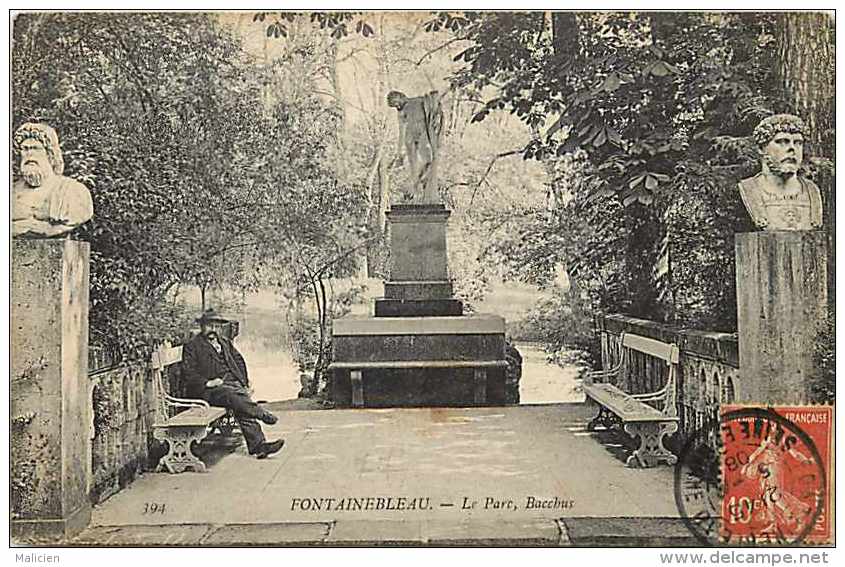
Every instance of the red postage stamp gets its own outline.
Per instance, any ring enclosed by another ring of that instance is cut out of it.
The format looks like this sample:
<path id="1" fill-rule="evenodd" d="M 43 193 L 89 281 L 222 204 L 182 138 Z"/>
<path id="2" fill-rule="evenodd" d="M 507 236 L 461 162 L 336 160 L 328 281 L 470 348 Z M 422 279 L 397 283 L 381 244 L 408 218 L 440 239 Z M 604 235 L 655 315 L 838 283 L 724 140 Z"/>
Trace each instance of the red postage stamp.
<path id="1" fill-rule="evenodd" d="M 787 406 L 767 408 L 766 412 L 743 412 L 741 406 L 722 407 L 721 438 L 723 444 L 722 459 L 722 489 L 721 540 L 752 544 L 787 542 L 823 544 L 831 543 L 832 510 L 832 450 L 833 412 L 830 406 Z"/>

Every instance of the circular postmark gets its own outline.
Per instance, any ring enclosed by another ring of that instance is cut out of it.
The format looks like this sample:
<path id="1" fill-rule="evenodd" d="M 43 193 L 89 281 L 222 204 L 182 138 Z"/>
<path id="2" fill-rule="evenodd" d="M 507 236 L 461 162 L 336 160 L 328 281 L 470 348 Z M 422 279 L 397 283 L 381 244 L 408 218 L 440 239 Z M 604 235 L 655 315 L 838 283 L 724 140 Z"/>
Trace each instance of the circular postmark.
<path id="1" fill-rule="evenodd" d="M 794 423 L 770 409 L 756 408 L 743 408 L 724 412 L 718 422 L 707 423 L 690 436 L 675 467 L 675 500 L 684 522 L 692 534 L 704 545 L 799 545 L 810 534 L 823 511 L 826 494 L 826 475 L 821 456 L 812 438 Z"/>

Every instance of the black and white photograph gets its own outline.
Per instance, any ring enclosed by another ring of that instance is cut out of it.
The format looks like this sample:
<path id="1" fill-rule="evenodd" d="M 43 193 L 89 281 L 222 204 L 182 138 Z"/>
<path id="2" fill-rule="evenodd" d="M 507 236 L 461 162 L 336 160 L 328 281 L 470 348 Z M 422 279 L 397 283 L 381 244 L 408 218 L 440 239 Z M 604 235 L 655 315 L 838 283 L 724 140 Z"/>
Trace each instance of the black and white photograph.
<path id="1" fill-rule="evenodd" d="M 203 564 L 203 548 L 591 548 L 648 548 L 650 565 L 779 563 L 826 564 L 835 551 L 836 13 L 831 9 L 602 9 L 584 4 L 551 8 L 400 9 L 289 7 L 270 8 L 96 10 L 16 8 L 9 11 L 9 543 L 15 563 L 57 563 L 45 548 L 87 550 L 94 565 L 107 563 L 90 548 L 186 548 Z"/>

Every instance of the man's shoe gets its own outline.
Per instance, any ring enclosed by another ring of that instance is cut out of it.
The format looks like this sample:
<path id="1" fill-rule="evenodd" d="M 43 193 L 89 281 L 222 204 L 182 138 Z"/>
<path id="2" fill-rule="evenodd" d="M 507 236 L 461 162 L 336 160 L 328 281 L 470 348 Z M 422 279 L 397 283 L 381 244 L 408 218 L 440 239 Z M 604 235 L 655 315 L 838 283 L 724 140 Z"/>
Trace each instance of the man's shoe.
<path id="1" fill-rule="evenodd" d="M 280 439 L 275 441 L 262 443 L 256 452 L 256 459 L 263 459 L 272 454 L 276 453 L 281 450 L 284 444 L 284 439 Z"/>
<path id="2" fill-rule="evenodd" d="M 268 411 L 265 410 L 259 419 L 266 424 L 273 425 L 277 423 L 279 419 L 275 415 Z"/>

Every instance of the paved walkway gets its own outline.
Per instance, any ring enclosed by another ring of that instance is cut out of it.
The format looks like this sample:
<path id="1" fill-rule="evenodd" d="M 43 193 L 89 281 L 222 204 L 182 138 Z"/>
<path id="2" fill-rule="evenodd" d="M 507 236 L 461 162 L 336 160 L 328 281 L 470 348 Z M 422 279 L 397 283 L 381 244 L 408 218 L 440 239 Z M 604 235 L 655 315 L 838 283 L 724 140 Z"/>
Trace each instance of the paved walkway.
<path id="1" fill-rule="evenodd" d="M 498 408 L 475 408 L 294 411 L 282 413 L 279 424 L 266 428 L 269 438 L 284 437 L 287 443 L 281 453 L 262 461 L 247 456 L 244 446 L 214 449 L 204 455 L 210 471 L 175 475 L 148 473 L 95 509 L 91 527 L 79 538 L 78 543 L 208 544 L 385 543 L 448 543 L 587 544 L 615 537 L 686 538 L 674 503 L 672 468 L 666 467 L 644 470 L 625 468 L 624 450 L 612 436 L 587 432 L 584 425 L 592 414 L 582 403 Z"/>

